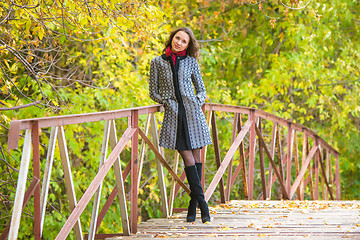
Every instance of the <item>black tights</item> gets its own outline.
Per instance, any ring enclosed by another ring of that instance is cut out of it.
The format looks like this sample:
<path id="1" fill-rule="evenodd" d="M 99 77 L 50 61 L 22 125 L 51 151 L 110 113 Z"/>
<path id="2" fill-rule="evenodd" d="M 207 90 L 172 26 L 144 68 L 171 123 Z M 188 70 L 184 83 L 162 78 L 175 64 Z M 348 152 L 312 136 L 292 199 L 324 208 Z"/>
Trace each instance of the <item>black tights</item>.
<path id="1" fill-rule="evenodd" d="M 186 167 L 191 166 L 196 164 L 194 163 L 200 163 L 200 149 L 195 149 L 191 150 L 187 150 L 181 151 L 179 152 L 183 159 L 185 166 Z"/>

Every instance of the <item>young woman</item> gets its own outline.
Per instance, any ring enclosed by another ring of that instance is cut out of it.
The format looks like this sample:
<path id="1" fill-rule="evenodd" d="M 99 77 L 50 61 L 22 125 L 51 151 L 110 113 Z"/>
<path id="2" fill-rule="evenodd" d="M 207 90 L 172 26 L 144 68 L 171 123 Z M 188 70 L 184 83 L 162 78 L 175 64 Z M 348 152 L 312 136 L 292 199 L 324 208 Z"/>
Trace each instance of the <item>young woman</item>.
<path id="1" fill-rule="evenodd" d="M 202 164 L 200 161 L 200 149 L 206 145 L 211 144 L 211 139 L 208 127 L 203 113 L 200 107 L 204 104 L 206 97 L 206 92 L 201 75 L 197 59 L 199 52 L 199 45 L 195 39 L 193 32 L 188 28 L 182 27 L 171 32 L 169 37 L 165 44 L 164 54 L 151 60 L 149 87 L 150 97 L 155 101 L 164 105 L 165 111 L 160 136 L 160 146 L 170 149 L 176 149 L 182 157 L 185 165 L 185 170 L 191 193 L 191 198 L 188 209 L 187 222 L 194 222 L 196 217 L 196 209 L 198 202 L 201 212 L 202 223 L 210 221 L 209 209 L 205 200 L 201 183 Z"/>

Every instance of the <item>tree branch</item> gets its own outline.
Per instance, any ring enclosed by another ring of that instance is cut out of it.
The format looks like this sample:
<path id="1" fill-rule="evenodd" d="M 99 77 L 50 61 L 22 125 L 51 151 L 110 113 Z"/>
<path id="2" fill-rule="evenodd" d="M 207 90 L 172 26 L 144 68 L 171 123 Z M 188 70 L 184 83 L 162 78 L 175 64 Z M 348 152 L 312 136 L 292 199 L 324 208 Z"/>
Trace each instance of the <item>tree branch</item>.
<path id="1" fill-rule="evenodd" d="M 0 111 L 15 110 L 17 110 L 28 107 L 35 105 L 41 102 L 40 100 L 27 104 L 23 105 L 9 108 L 0 108 Z"/>

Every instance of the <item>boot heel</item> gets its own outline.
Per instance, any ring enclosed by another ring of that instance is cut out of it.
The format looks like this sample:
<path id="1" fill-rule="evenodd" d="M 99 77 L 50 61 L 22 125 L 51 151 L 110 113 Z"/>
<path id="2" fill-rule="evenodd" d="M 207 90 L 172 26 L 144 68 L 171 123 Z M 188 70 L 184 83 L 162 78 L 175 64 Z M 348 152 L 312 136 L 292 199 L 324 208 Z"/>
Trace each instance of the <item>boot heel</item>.
<path id="1" fill-rule="evenodd" d="M 193 196 L 191 196 L 191 199 L 188 207 L 188 211 L 186 221 L 189 222 L 194 222 L 196 218 L 196 208 L 197 202 Z"/>

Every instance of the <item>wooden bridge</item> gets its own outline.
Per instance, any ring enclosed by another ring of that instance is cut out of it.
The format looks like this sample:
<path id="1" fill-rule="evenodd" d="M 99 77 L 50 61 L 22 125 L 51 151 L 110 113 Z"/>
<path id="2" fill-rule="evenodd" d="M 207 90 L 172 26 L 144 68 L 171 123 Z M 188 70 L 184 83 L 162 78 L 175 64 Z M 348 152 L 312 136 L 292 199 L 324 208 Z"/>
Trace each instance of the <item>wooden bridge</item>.
<path id="1" fill-rule="evenodd" d="M 206 224 L 202 224 L 199 213 L 198 220 L 194 223 L 190 223 L 186 222 L 186 213 L 176 214 L 169 218 L 160 218 L 153 219 L 140 223 L 138 229 L 138 234 L 126 237 L 116 237 L 116 235 L 105 239 L 112 240 L 120 239 L 125 240 L 135 239 L 148 240 L 155 238 L 178 239 L 248 239 L 271 239 L 276 240 L 287 239 L 335 240 L 344 239 L 360 239 L 360 201 L 276 201 L 263 201 L 233 200 L 225 204 L 221 204 L 210 208 L 212 215 L 212 221 Z"/>
<path id="2" fill-rule="evenodd" d="M 189 189 L 184 182 L 185 173 L 178 175 L 179 156 L 175 152 L 175 163 L 170 163 L 166 159 L 163 151 L 158 144 L 158 124 L 156 120 L 163 110 L 162 104 L 143 107 L 95 113 L 19 120 L 11 121 L 8 142 L 8 149 L 17 149 L 21 130 L 25 130 L 25 134 L 19 175 L 11 220 L 1 234 L 0 239 L 17 239 L 22 212 L 32 196 L 34 203 L 34 239 L 40 239 L 45 228 L 44 219 L 56 143 L 59 149 L 71 214 L 70 215 L 55 239 L 66 239 L 73 229 L 76 239 L 96 239 L 114 236 L 114 233 L 96 235 L 97 230 L 109 208 L 117 196 L 120 209 L 120 216 L 123 232 L 116 235 L 127 236 L 138 233 L 138 192 L 145 151 L 152 151 L 158 160 L 157 169 L 163 217 L 172 217 L 174 212 L 183 210 L 173 208 L 174 199 L 181 188 L 189 194 Z M 206 180 L 206 172 L 202 173 L 206 200 L 211 198 L 217 187 L 220 193 L 219 203 L 228 203 L 237 178 L 241 178 L 243 195 L 249 200 L 254 200 L 254 180 L 255 170 L 260 172 L 261 192 L 257 198 L 263 200 L 272 199 L 275 183 L 281 198 L 304 200 L 306 190 L 311 200 L 340 200 L 339 153 L 314 132 L 303 126 L 254 108 L 214 104 L 204 104 L 203 109 L 212 132 L 213 145 L 201 149 L 201 161 L 206 165 L 217 165 L 217 171 L 211 182 Z M 105 121 L 105 125 L 98 172 L 78 202 L 74 188 L 74 181 L 71 169 L 64 126 L 81 123 Z M 42 128 L 51 128 L 51 132 L 42 183 L 40 179 L 40 162 L 39 141 L 40 133 Z M 219 121 L 230 121 L 232 137 L 225 155 L 222 159 L 217 125 Z M 113 166 L 116 184 L 99 213 L 102 185 L 105 177 Z M 92 215 L 88 233 L 84 235 L 79 217 L 94 196 Z M 131 140 L 131 160 L 123 171 L 119 155 L 127 145 Z M 117 140 L 117 129 L 114 120 L 127 118 L 127 127 L 119 140 Z M 169 194 L 165 182 L 165 174 L 164 167 L 173 180 Z M 27 187 L 31 154 L 33 166 L 33 177 Z M 124 185 L 129 180 L 131 184 L 130 196 L 126 196 Z M 208 159 L 207 154 L 208 147 L 213 147 L 215 159 Z M 139 121 L 140 115 L 146 115 L 145 122 Z M 112 150 L 108 156 L 109 143 Z M 206 225 L 201 225 L 201 229 L 207 229 Z M 130 173 L 130 180 L 126 179 Z"/>

